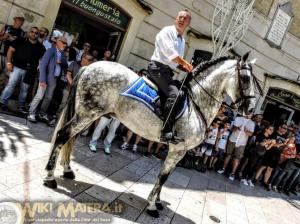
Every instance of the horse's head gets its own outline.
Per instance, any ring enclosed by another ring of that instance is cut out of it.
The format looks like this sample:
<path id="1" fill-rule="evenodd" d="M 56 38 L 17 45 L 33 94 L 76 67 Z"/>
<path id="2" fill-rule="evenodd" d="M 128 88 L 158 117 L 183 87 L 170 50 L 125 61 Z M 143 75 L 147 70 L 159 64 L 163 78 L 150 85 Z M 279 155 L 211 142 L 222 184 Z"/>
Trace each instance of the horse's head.
<path id="1" fill-rule="evenodd" d="M 236 68 L 233 74 L 228 80 L 228 82 L 225 88 L 227 93 L 232 99 L 236 106 L 243 115 L 247 114 L 253 110 L 255 106 L 255 91 L 254 80 L 255 78 L 252 72 L 252 67 L 256 60 L 256 58 L 250 62 L 247 61 L 249 55 L 248 51 L 242 58 L 237 61 Z"/>

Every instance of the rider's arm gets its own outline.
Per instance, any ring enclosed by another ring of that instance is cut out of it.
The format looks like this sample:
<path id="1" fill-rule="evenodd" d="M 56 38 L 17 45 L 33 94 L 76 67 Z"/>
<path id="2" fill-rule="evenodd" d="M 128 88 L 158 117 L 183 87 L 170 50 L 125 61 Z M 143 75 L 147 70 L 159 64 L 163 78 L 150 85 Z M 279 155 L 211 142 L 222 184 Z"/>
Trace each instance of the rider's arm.
<path id="1" fill-rule="evenodd" d="M 156 37 L 156 44 L 157 46 L 164 55 L 171 61 L 176 63 L 180 65 L 187 71 L 192 71 L 193 67 L 193 66 L 181 57 L 179 53 L 175 48 L 175 42 L 176 40 L 173 34 L 165 30 L 162 30 Z"/>

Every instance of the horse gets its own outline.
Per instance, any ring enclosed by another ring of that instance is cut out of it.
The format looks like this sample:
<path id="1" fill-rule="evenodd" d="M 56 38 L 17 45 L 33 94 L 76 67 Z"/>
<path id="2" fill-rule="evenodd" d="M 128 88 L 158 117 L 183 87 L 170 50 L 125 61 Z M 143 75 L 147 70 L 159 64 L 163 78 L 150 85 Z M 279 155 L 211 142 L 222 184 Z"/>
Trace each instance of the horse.
<path id="1" fill-rule="evenodd" d="M 105 61 L 100 61 L 92 64 L 80 70 L 74 85 L 71 89 L 67 104 L 58 121 L 52 139 L 50 156 L 46 166 L 47 175 L 44 180 L 44 185 L 50 188 L 56 188 L 57 184 L 54 175 L 54 171 L 59 153 L 62 152 L 61 163 L 64 169 L 63 174 L 64 178 L 74 179 L 75 175 L 70 166 L 70 157 L 76 137 L 97 119 L 104 115 L 113 115 L 122 123 L 135 133 L 151 141 L 160 142 L 160 137 L 163 121 L 141 102 L 119 94 L 140 77 L 128 68 L 118 63 Z M 160 199 L 160 194 L 162 186 L 166 181 L 171 172 L 175 169 L 177 163 L 182 159 L 186 152 L 200 144 L 204 138 L 205 132 L 217 114 L 226 92 L 234 102 L 239 102 L 240 110 L 244 113 L 255 107 L 255 84 L 252 69 L 254 61 L 248 62 L 247 60 L 249 53 L 240 58 L 222 57 L 200 64 L 194 68 L 193 72 L 188 74 L 187 86 L 189 103 L 182 116 L 176 121 L 175 126 L 178 135 L 185 140 L 177 144 L 169 144 L 169 150 L 154 186 L 148 197 L 147 213 L 153 217 L 159 217 L 159 210 L 163 209 Z"/>

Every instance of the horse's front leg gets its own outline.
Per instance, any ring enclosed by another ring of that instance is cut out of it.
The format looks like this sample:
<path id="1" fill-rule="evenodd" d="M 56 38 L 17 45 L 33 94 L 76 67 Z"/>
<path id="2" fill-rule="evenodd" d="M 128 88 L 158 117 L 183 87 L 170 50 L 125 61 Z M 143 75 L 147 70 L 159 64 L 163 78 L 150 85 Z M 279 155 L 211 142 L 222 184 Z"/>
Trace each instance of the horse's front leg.
<path id="1" fill-rule="evenodd" d="M 173 145 L 169 147 L 169 151 L 164 163 L 160 171 L 159 175 L 155 184 L 149 196 L 148 197 L 148 202 L 149 204 L 147 208 L 147 213 L 151 216 L 156 218 L 160 216 L 158 210 L 162 210 L 163 209 L 162 205 L 160 201 L 160 194 L 162 186 L 165 183 L 169 176 L 171 172 L 175 169 L 176 165 L 184 156 L 186 152 L 186 151 L 183 146 L 181 149 L 177 146 Z"/>

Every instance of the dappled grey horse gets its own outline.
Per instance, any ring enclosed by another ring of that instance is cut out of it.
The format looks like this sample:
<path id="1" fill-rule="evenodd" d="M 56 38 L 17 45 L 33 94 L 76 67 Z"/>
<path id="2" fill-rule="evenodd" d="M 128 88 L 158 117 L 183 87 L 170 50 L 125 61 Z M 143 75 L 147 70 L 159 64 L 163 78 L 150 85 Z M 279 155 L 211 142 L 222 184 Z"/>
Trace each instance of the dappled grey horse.
<path id="1" fill-rule="evenodd" d="M 122 123 L 135 133 L 149 140 L 159 142 L 163 121 L 142 103 L 131 98 L 119 95 L 121 92 L 137 80 L 139 76 L 125 66 L 113 62 L 101 61 L 92 64 L 81 70 L 77 80 L 71 90 L 67 105 L 64 109 L 56 127 L 52 140 L 51 154 L 46 167 L 47 173 L 44 183 L 47 187 L 56 188 L 57 184 L 54 177 L 54 171 L 59 153 L 62 150 L 62 155 L 61 164 L 64 168 L 64 177 L 74 179 L 75 176 L 70 166 L 70 157 L 76 137 L 93 122 L 105 114 L 109 114 L 115 116 Z M 158 217 L 158 210 L 162 210 L 162 205 L 160 201 L 160 192 L 163 185 L 172 171 L 188 150 L 194 148 L 202 142 L 206 130 L 216 115 L 226 92 L 234 101 L 238 101 L 243 105 L 241 109 L 245 112 L 249 109 L 254 108 L 254 77 L 252 73 L 252 64 L 255 62 L 247 62 L 248 53 L 239 59 L 224 57 L 220 58 L 198 65 L 189 75 L 187 84 L 189 103 L 188 107 L 183 114 L 176 122 L 175 127 L 178 135 L 185 139 L 177 145 L 170 144 L 168 154 L 161 169 L 155 185 L 148 198 L 149 204 L 147 208 L 147 213 L 154 217 Z"/>

